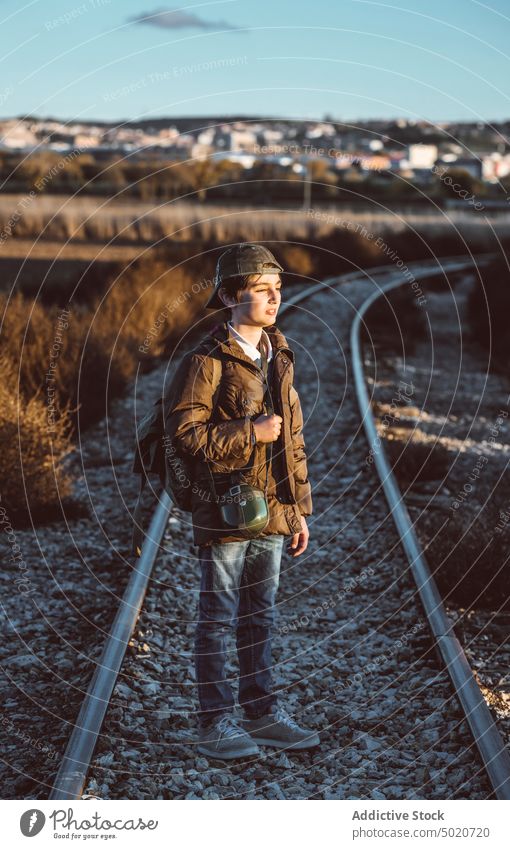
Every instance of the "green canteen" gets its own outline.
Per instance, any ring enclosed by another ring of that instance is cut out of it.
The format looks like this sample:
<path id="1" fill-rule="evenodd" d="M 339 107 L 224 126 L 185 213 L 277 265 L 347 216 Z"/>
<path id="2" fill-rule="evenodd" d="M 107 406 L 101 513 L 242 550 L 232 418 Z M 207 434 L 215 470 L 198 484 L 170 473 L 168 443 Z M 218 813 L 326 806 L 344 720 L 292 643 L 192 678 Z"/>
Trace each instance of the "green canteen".
<path id="1" fill-rule="evenodd" d="M 263 492 L 247 484 L 242 483 L 233 486 L 220 498 L 220 513 L 223 524 L 227 528 L 250 532 L 257 534 L 265 528 L 269 520 L 269 514 L 267 501 Z"/>

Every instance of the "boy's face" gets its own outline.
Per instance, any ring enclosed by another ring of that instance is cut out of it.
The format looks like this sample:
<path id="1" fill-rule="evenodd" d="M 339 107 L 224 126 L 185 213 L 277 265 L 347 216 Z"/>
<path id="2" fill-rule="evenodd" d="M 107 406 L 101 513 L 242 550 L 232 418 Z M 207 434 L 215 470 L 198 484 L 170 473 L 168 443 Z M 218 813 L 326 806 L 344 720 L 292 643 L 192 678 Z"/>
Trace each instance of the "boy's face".
<path id="1" fill-rule="evenodd" d="M 261 327 L 270 325 L 275 323 L 278 310 L 281 303 L 281 279 L 278 273 L 271 272 L 260 275 L 257 280 L 250 282 L 247 288 L 238 291 L 239 302 L 226 298 L 227 304 L 232 310 L 232 321 L 242 324 L 250 324 Z"/>

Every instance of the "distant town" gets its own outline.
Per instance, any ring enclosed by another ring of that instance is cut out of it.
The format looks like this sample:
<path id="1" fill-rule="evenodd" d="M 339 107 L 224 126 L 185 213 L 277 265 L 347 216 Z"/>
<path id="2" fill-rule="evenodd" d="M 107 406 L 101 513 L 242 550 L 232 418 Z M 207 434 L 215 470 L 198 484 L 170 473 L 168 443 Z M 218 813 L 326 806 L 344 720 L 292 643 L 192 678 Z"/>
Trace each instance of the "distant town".
<path id="1" fill-rule="evenodd" d="M 308 162 L 324 159 L 330 170 L 346 176 L 351 172 L 393 172 L 413 181 L 428 183 L 433 167 L 462 169 L 478 181 L 497 183 L 510 174 L 510 121 L 502 124 L 472 123 L 433 123 L 400 119 L 393 121 L 369 121 L 352 124 L 329 120 L 318 121 L 262 120 L 258 118 L 188 118 L 116 123 L 70 123 L 49 119 L 24 118 L 0 120 L 0 151 L 28 154 L 45 150 L 63 153 L 74 151 L 89 152 L 97 159 L 114 154 L 129 155 L 130 159 L 155 157 L 174 161 L 227 160 L 249 170 L 258 162 L 270 163 L 298 174 L 306 170 Z"/>

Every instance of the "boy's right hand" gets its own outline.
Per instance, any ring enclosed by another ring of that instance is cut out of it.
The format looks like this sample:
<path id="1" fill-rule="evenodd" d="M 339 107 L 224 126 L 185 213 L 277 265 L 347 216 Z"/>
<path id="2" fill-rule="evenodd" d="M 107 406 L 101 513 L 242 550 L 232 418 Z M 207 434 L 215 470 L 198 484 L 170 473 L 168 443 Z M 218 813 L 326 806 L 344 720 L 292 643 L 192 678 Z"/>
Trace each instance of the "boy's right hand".
<path id="1" fill-rule="evenodd" d="M 254 428 L 257 442 L 268 443 L 275 441 L 279 437 L 281 429 L 281 423 L 283 420 L 281 416 L 275 414 L 271 415 L 262 415 L 254 420 Z"/>

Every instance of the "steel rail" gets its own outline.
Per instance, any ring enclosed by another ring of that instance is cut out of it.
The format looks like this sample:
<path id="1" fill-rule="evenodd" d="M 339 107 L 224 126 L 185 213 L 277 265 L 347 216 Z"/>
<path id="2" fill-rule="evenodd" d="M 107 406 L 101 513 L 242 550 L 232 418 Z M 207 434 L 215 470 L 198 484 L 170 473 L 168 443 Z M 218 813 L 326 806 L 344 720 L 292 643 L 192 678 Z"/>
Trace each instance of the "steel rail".
<path id="1" fill-rule="evenodd" d="M 374 461 L 390 511 L 402 543 L 436 646 L 447 670 L 497 799 L 510 800 L 510 755 L 496 726 L 472 671 L 462 646 L 454 632 L 453 625 L 446 612 L 443 602 L 408 513 L 403 498 L 382 444 L 375 450 L 379 440 L 366 385 L 362 359 L 361 326 L 367 311 L 380 297 L 397 288 L 407 284 L 400 275 L 385 284 L 365 300 L 357 312 L 351 328 L 351 358 L 358 404 L 369 447 L 373 451 Z M 430 269 L 412 270 L 416 280 L 430 275 Z M 470 262 L 448 268 L 452 270 L 472 265 Z"/>
<path id="2" fill-rule="evenodd" d="M 81 797 L 94 750 L 131 635 L 136 624 L 160 544 L 164 534 L 172 504 L 171 500 L 165 490 L 161 496 L 151 520 L 147 535 L 123 596 L 110 632 L 106 640 L 102 654 L 92 678 L 68 743 L 65 753 L 48 799 L 77 799 Z"/>

